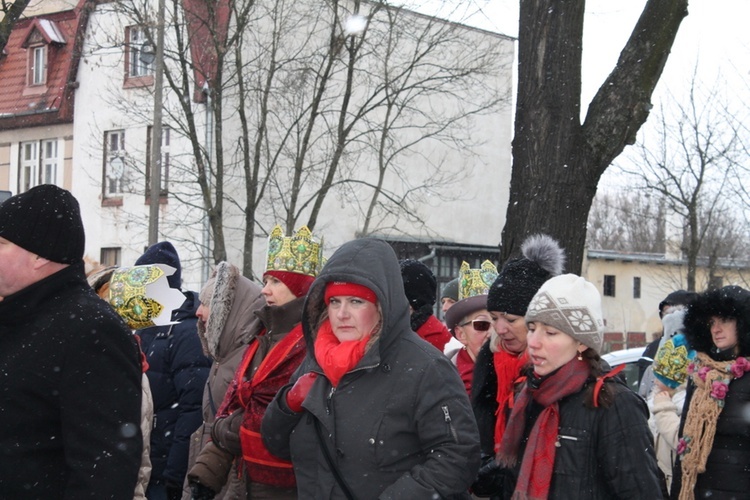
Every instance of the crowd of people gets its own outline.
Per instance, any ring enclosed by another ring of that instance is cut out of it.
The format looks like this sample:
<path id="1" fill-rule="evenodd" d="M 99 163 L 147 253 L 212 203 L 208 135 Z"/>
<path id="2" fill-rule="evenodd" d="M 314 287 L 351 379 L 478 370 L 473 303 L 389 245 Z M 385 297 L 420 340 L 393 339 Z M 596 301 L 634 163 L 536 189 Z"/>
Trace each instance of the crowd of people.
<path id="1" fill-rule="evenodd" d="M 115 268 L 100 269 L 86 276 L 83 261 L 85 238 L 78 202 L 68 191 L 42 184 L 0 204 L 0 498 L 191 499 L 606 499 L 738 499 L 750 491 L 750 357 L 750 292 L 734 285 L 700 293 L 675 291 L 658 306 L 665 331 L 647 348 L 651 366 L 644 366 L 640 396 L 602 359 L 604 320 L 598 288 L 578 275 L 564 273 L 565 251 L 547 235 L 532 236 L 523 243 L 520 255 L 498 269 L 488 260 L 475 269 L 464 262 L 457 277 L 441 290 L 431 269 L 420 260 L 400 260 L 385 241 L 365 237 L 344 244 L 325 261 L 320 243 L 305 226 L 287 236 L 279 225 L 270 232 L 262 286 L 221 261 L 199 293 L 182 289 L 180 255 L 167 240 L 151 246 L 133 263 L 136 269 L 167 271 L 168 287 L 181 298 L 166 324 L 135 325 L 109 302 Z M 157 314 L 157 298 L 139 295 L 136 311 Z M 438 298 L 446 323 L 434 316 Z"/>

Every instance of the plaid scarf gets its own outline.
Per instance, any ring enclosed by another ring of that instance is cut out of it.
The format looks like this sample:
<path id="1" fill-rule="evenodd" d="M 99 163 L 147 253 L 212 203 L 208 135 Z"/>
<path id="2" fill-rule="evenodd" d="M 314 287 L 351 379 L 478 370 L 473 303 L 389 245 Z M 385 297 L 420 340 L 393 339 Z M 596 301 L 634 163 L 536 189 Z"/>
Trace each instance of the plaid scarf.
<path id="1" fill-rule="evenodd" d="M 532 427 L 522 459 L 520 472 L 512 499 L 544 499 L 548 497 L 553 472 L 560 416 L 558 401 L 581 390 L 590 374 L 590 367 L 587 362 L 575 358 L 542 380 L 537 389 L 533 389 L 528 382 L 522 390 L 511 413 L 498 454 L 498 460 L 504 467 L 510 467 L 516 464 L 526 422 L 526 409 L 531 399 L 544 407 Z"/>

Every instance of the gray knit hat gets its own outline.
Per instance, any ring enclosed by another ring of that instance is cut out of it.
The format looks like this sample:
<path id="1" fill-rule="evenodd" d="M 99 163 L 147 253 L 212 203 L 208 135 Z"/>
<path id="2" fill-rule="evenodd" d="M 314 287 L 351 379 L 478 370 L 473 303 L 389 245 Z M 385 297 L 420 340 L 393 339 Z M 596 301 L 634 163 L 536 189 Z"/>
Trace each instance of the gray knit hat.
<path id="1" fill-rule="evenodd" d="M 600 294 L 595 286 L 581 277 L 573 274 L 565 274 L 550 279 L 542 285 L 529 304 L 525 317 L 526 322 L 542 322 L 563 332 L 599 353 L 603 344 L 604 323 L 603 319 Z"/>

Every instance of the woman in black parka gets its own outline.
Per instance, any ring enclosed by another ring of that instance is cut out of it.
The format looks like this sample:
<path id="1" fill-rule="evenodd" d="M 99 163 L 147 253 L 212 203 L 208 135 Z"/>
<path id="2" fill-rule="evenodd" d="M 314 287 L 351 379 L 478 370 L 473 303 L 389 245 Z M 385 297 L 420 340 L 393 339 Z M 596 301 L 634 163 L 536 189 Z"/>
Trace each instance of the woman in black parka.
<path id="1" fill-rule="evenodd" d="M 478 433 L 465 390 L 456 370 L 442 354 L 411 330 L 409 309 L 396 256 L 387 243 L 373 239 L 362 239 L 346 243 L 331 257 L 311 288 L 305 304 L 302 323 L 308 347 L 307 357 L 288 385 L 280 390 L 264 416 L 261 431 L 265 443 L 270 452 L 293 463 L 300 498 L 413 499 L 468 498 L 467 492 L 479 466 Z M 366 310 L 371 322 L 357 335 L 358 310 Z"/>
<path id="2" fill-rule="evenodd" d="M 708 498 L 719 500 L 747 498 L 750 493 L 750 359 L 750 292 L 738 286 L 727 286 L 720 289 L 704 292 L 689 308 L 684 321 L 685 333 L 689 347 L 698 352 L 688 370 L 688 386 L 683 412 L 671 496 L 678 499 Z"/>

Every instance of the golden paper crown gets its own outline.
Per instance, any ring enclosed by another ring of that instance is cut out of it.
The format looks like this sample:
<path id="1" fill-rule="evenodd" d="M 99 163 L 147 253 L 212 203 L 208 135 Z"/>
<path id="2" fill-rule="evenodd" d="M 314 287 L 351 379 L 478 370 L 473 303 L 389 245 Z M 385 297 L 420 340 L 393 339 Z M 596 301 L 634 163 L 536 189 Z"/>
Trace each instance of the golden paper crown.
<path id="1" fill-rule="evenodd" d="M 479 269 L 472 269 L 467 262 L 463 261 L 459 271 L 459 290 L 458 299 L 461 300 L 470 297 L 480 295 L 487 295 L 490 287 L 498 275 L 496 266 L 490 260 L 485 260 Z"/>
<path id="2" fill-rule="evenodd" d="M 280 225 L 276 225 L 269 235 L 268 252 L 267 256 L 266 271 L 280 271 L 293 272 L 309 276 L 316 277 L 322 267 L 323 262 L 322 249 L 322 238 L 320 243 L 316 242 L 307 226 L 302 226 L 290 237 L 286 237 Z"/>
<path id="3" fill-rule="evenodd" d="M 159 325 L 171 324 L 171 313 L 184 302 L 184 296 L 180 291 L 169 287 L 167 276 L 173 274 L 175 269 L 169 266 L 158 264 L 136 266 L 129 268 L 121 268 L 114 271 L 109 283 L 109 302 L 117 312 L 126 322 L 131 329 L 139 329 Z"/>
<path id="4" fill-rule="evenodd" d="M 664 384 L 671 388 L 676 388 L 687 379 L 687 369 L 694 354 L 689 349 L 684 334 L 680 333 L 669 339 L 658 350 L 653 363 L 653 371 L 655 376 Z"/>

